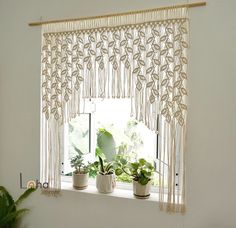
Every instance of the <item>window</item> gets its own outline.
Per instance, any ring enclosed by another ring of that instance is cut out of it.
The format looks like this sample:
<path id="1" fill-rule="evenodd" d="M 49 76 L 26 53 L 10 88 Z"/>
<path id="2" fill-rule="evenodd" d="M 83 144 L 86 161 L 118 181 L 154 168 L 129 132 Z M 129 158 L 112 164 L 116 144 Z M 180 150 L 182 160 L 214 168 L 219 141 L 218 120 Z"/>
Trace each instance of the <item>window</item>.
<path id="1" fill-rule="evenodd" d="M 86 101 L 85 104 L 84 111 L 81 115 L 70 121 L 70 123 L 65 128 L 65 140 L 62 167 L 62 174 L 67 175 L 71 175 L 72 170 L 70 163 L 71 158 L 79 151 L 83 153 L 86 161 L 93 162 L 95 159 L 95 152 L 97 141 L 97 135 L 101 129 L 105 130 L 111 133 L 115 142 L 115 154 L 123 154 L 128 160 L 133 161 L 140 158 L 144 158 L 153 163 L 158 157 L 158 137 L 156 133 L 148 129 L 143 123 L 139 122 L 129 115 L 131 114 L 130 106 L 130 99 L 97 99 L 93 101 Z M 126 175 L 122 175 L 124 176 L 118 177 L 118 181 L 127 182 L 131 182 L 131 179 Z M 112 153 L 108 153 L 109 159 L 114 158 Z"/>

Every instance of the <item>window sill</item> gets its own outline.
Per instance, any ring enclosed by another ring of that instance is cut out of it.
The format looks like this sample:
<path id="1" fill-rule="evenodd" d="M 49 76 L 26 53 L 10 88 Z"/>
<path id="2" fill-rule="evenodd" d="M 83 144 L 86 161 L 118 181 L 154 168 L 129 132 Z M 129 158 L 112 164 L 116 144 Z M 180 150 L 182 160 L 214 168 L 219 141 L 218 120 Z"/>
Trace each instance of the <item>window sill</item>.
<path id="1" fill-rule="evenodd" d="M 105 194 L 99 193 L 94 185 L 89 185 L 86 189 L 82 190 L 78 190 L 73 188 L 72 184 L 67 182 L 62 182 L 61 185 L 62 190 L 69 191 L 74 191 L 74 192 L 90 194 L 106 196 L 113 197 L 130 199 L 146 201 L 149 201 L 158 202 L 158 194 L 156 193 L 151 193 L 149 198 L 147 199 L 138 199 L 134 197 L 133 192 L 132 190 L 122 189 L 115 188 L 113 193 Z"/>

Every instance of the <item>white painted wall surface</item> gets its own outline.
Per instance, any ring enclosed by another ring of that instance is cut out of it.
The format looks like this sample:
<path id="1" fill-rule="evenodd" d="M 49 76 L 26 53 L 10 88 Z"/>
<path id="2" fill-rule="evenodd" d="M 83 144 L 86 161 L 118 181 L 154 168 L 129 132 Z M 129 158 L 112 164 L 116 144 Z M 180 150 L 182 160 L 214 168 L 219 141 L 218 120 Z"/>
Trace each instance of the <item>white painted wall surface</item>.
<path id="1" fill-rule="evenodd" d="M 236 173 L 235 169 L 236 155 L 236 96 L 235 92 L 236 78 L 236 0 L 208 0 L 207 7 L 194 8 L 190 10 L 191 32 L 191 44 L 189 70 L 189 105 L 188 128 L 187 184 L 188 200 L 186 215 L 170 215 L 160 212 L 156 203 L 71 192 L 63 192 L 62 197 L 54 199 L 43 196 L 37 191 L 25 205 L 31 208 L 31 212 L 24 219 L 22 227 L 27 228 L 116 228 L 121 227 L 125 228 L 134 227 L 139 228 L 146 227 L 169 228 L 236 228 Z M 31 28 L 27 26 L 27 22 L 40 20 L 41 15 L 43 20 L 77 17 L 149 8 L 186 2 L 177 0 L 61 0 L 0 0 L 0 184 L 5 186 L 16 196 L 22 192 L 19 188 L 19 173 L 23 172 L 25 180 L 39 177 L 39 99 L 40 77 L 40 27 Z"/>

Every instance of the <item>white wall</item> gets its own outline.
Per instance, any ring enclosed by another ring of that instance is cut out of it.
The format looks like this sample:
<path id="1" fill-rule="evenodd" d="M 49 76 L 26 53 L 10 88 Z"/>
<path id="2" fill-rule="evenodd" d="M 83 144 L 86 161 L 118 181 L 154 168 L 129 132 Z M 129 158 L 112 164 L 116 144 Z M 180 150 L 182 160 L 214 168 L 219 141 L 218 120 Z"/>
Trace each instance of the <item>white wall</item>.
<path id="1" fill-rule="evenodd" d="M 236 33 L 236 16 L 235 12 L 236 0 L 208 0 L 207 7 L 194 8 L 190 10 L 191 30 L 191 43 L 189 73 L 189 103 L 187 177 L 188 207 L 186 215 L 170 215 L 160 212 L 156 203 L 71 192 L 63 192 L 63 196 L 57 199 L 44 197 L 37 191 L 25 205 L 31 207 L 31 213 L 25 217 L 23 227 L 34 228 L 66 228 L 81 227 L 88 228 L 149 227 L 172 228 L 236 228 L 236 183 L 235 172 L 236 151 L 235 147 L 236 137 L 236 122 L 234 118 L 236 113 L 235 90 L 236 79 L 235 75 Z M 39 177 L 39 98 L 40 76 L 40 27 L 31 28 L 27 26 L 27 22 L 39 20 L 42 15 L 43 20 L 76 17 L 157 7 L 161 5 L 168 5 L 188 1 L 166 0 L 99 0 L 95 1 L 89 0 L 0 0 L 0 185 L 6 186 L 15 196 L 20 194 L 19 183 L 19 172 L 23 172 L 25 180 Z M 76 226 L 76 222 L 82 225 Z"/>

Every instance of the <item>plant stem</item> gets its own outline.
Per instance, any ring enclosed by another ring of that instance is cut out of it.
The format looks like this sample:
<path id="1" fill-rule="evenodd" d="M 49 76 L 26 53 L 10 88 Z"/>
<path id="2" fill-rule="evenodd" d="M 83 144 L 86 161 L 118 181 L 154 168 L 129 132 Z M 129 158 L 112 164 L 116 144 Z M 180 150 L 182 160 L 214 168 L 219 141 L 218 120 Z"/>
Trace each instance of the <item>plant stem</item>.
<path id="1" fill-rule="evenodd" d="M 122 168 L 123 172 L 130 176 L 135 177 L 135 175 L 133 175 L 127 172 L 123 166 Z"/>

